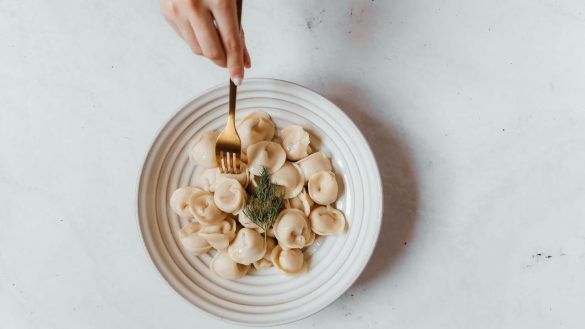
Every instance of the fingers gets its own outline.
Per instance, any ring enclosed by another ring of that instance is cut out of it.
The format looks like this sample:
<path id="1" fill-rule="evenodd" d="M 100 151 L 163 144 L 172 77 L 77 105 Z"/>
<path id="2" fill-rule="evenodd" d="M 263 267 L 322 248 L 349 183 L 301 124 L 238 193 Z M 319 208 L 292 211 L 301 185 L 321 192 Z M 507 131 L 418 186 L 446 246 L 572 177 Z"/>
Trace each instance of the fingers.
<path id="1" fill-rule="evenodd" d="M 170 25 L 177 35 L 178 35 L 182 38 L 181 32 L 180 31 L 175 23 L 171 20 L 166 17 L 165 18 L 166 22 Z"/>
<path id="2" fill-rule="evenodd" d="M 160 9 L 163 16 L 167 22 L 173 29 L 178 35 L 182 37 L 180 31 L 175 23 L 174 24 L 175 8 L 171 1 L 166 0 L 162 0 L 161 2 Z"/>
<path id="3" fill-rule="evenodd" d="M 208 1 L 200 0 L 161 0 L 161 11 L 166 20 L 173 29 L 189 46 L 194 54 L 205 56 L 219 66 L 228 68 L 231 79 L 237 84 L 243 80 L 245 68 L 251 68 L 250 56 L 247 49 L 243 32 L 238 21 L 236 4 L 235 0 Z"/>
<path id="4" fill-rule="evenodd" d="M 171 0 L 161 0 L 161 11 L 164 17 L 167 22 L 173 29 L 188 45 L 191 49 L 194 54 L 201 55 L 202 53 L 199 44 L 196 38 L 193 30 L 188 20 L 180 14 L 186 10 L 182 6 L 177 4 Z"/>
<path id="5" fill-rule="evenodd" d="M 224 50 L 225 49 L 227 65 L 231 79 L 237 86 L 241 83 L 244 73 L 244 59 L 243 44 L 237 14 L 236 1 L 222 1 L 214 3 L 216 4 L 211 8 L 213 16 L 217 24 Z"/>
<path id="6" fill-rule="evenodd" d="M 220 37 L 213 21 L 213 18 L 210 11 L 206 11 L 202 12 L 194 12 L 189 18 L 192 27 L 194 31 L 204 56 L 211 60 L 217 65 L 221 67 L 226 67 L 226 56 L 221 41 Z"/>
<path id="7" fill-rule="evenodd" d="M 203 55 L 202 49 L 191 25 L 189 21 L 185 19 L 178 19 L 178 23 L 177 26 L 180 31 L 180 35 L 185 41 L 189 46 L 194 54 L 199 55 Z"/>

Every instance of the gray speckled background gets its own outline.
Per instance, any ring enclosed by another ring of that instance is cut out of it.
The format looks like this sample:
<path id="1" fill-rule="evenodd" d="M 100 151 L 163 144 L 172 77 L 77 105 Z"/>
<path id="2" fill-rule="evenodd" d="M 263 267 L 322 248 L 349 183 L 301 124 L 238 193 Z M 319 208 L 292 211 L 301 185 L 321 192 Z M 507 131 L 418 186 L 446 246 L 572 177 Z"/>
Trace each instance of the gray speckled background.
<path id="1" fill-rule="evenodd" d="M 311 87 L 332 100 L 353 118 L 372 144 L 384 179 L 385 215 L 381 238 L 367 270 L 349 291 L 327 309 L 287 328 L 580 328 L 584 327 L 585 261 L 585 2 L 575 0 L 445 1 L 300 1 L 250 0 L 245 3 L 244 24 L 254 67 L 248 76 L 283 78 Z M 157 130 L 179 105 L 199 92 L 226 79 L 225 72 L 194 56 L 159 16 L 157 1 L 20 1 L 0 0 L 0 319 L 2 328 L 226 328 L 231 326 L 200 315 L 159 280 L 143 250 L 134 215 L 135 186 L 141 162 Z"/>

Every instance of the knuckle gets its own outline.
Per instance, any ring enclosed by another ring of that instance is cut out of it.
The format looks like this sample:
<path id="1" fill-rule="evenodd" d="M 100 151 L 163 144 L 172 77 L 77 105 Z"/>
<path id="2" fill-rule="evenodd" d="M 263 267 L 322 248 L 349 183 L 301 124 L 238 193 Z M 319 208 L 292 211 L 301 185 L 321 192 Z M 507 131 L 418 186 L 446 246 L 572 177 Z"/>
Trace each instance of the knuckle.
<path id="1" fill-rule="evenodd" d="M 169 10 L 172 14 L 177 15 L 179 14 L 180 10 L 178 4 L 174 1 L 169 1 Z"/>
<path id="2" fill-rule="evenodd" d="M 231 39 L 231 38 L 225 41 L 225 43 L 226 51 L 230 53 L 238 53 L 242 51 L 242 43 L 237 39 Z"/>
<path id="3" fill-rule="evenodd" d="M 213 61 L 220 61 L 224 60 L 224 57 L 222 53 L 216 50 L 210 50 L 204 55 L 208 58 Z"/>
<path id="4" fill-rule="evenodd" d="M 201 9 L 201 2 L 197 0 L 181 0 L 186 8 L 191 11 L 197 12 L 198 11 Z"/>

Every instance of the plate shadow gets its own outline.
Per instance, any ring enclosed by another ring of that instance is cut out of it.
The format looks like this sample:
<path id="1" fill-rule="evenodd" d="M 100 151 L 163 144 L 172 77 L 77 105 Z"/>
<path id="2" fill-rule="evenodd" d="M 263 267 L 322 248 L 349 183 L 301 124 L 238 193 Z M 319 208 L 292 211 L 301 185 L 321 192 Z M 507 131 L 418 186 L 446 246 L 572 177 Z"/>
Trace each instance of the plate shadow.
<path id="1" fill-rule="evenodd" d="M 383 187 L 383 206 L 384 210 L 380 234 L 373 254 L 367 266 L 354 285 L 358 286 L 365 285 L 376 280 L 386 272 L 391 271 L 409 246 L 409 241 L 416 222 L 419 203 L 418 183 L 416 173 L 408 149 L 404 144 L 399 135 L 387 122 L 382 111 L 373 108 L 370 101 L 372 95 L 367 95 L 357 87 L 337 82 L 328 85 L 322 92 L 326 97 L 337 105 L 354 121 L 366 138 L 375 156 L 381 175 Z"/>

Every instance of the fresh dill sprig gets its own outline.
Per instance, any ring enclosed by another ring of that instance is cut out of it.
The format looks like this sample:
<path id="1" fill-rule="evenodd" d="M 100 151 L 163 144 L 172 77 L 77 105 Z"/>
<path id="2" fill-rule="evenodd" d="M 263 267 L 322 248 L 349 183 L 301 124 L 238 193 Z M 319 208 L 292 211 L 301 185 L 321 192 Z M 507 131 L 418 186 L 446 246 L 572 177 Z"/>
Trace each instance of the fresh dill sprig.
<path id="1" fill-rule="evenodd" d="M 284 192 L 279 192 L 276 185 L 271 183 L 269 174 L 267 169 L 263 168 L 257 181 L 253 181 L 254 186 L 254 190 L 250 198 L 249 198 L 243 211 L 246 216 L 254 223 L 264 230 L 265 239 L 269 229 L 276 219 L 282 207 L 284 198 Z"/>

